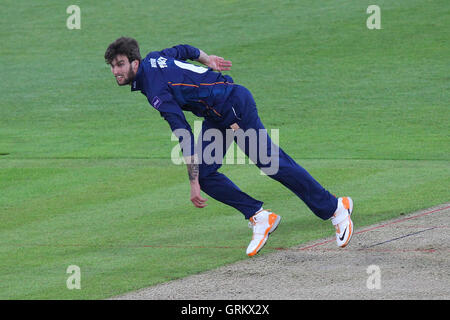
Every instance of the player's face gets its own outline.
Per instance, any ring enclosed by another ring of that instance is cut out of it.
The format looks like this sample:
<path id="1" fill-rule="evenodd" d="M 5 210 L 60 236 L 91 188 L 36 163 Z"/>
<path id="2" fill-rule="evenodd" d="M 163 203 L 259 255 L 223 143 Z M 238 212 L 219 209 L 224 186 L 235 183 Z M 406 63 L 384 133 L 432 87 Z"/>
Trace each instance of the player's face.
<path id="1" fill-rule="evenodd" d="M 112 61 L 110 65 L 111 66 L 111 70 L 113 74 L 116 79 L 118 85 L 121 86 L 130 84 L 134 79 L 136 75 L 136 71 L 134 70 L 133 65 L 136 61 L 130 63 L 127 56 L 123 55 L 117 55 Z"/>

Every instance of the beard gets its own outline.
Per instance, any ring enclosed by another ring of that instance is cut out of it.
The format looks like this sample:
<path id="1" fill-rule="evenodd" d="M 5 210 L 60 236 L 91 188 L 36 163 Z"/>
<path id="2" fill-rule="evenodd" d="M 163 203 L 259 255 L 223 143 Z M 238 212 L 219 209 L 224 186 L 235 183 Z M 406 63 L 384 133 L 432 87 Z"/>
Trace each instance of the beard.
<path id="1" fill-rule="evenodd" d="M 116 80 L 119 86 L 129 85 L 134 79 L 136 75 L 136 73 L 132 71 L 132 67 L 130 64 L 130 67 L 126 75 L 123 76 L 123 80 L 121 83 L 116 77 Z"/>

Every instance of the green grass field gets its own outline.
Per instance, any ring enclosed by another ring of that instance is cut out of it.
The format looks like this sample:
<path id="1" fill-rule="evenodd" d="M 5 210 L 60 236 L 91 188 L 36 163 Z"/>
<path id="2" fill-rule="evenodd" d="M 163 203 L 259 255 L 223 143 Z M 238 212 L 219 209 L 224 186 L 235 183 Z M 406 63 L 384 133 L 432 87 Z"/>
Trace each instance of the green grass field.
<path id="1" fill-rule="evenodd" d="M 376 1 L 381 9 L 381 30 L 368 30 L 366 8 L 374 2 L 365 0 L 321 1 L 111 1 L 19 1 L 3 0 L 0 26 L 2 78 L 0 112 L 0 299 L 100 299 L 200 272 L 246 258 L 245 249 L 251 237 L 251 231 L 240 213 L 210 198 L 208 208 L 198 210 L 189 202 L 189 186 L 185 167 L 172 164 L 170 154 L 173 147 L 169 126 L 139 93 L 129 93 L 129 87 L 118 88 L 103 57 L 107 45 L 121 35 L 133 36 L 140 42 L 142 54 L 185 42 L 233 61 L 232 71 L 226 72 L 253 92 L 262 120 L 268 129 L 279 129 L 281 146 L 330 191 L 338 195 L 351 195 L 355 202 L 354 222 L 358 228 L 403 214 L 449 201 L 450 162 L 449 107 L 450 6 L 447 0 Z M 249 165 L 228 165 L 222 169 L 236 184 L 283 217 L 282 223 L 261 254 L 334 234 L 331 222 L 317 219 L 294 194 Z M 81 7 L 81 30 L 68 30 L 66 7 L 75 3 Z M 66 285 L 69 265 L 78 265 L 81 271 L 81 290 L 69 290 Z"/>

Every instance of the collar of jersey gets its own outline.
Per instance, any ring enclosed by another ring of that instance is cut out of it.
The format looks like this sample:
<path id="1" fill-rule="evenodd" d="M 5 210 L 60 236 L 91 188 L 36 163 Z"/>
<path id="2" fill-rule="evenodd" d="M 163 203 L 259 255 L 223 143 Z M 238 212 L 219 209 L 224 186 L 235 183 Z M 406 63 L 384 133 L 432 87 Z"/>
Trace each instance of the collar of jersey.
<path id="1" fill-rule="evenodd" d="M 141 59 L 140 64 L 135 78 L 131 84 L 131 91 L 137 91 L 142 89 L 143 70 L 143 62 Z"/>

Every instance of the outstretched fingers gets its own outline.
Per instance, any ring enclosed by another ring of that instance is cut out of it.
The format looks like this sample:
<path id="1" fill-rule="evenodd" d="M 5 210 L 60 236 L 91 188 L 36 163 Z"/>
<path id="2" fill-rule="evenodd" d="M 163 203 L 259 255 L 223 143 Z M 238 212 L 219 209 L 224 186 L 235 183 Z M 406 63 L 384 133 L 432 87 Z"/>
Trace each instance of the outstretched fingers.
<path id="1" fill-rule="evenodd" d="M 220 71 L 226 71 L 231 69 L 232 63 L 231 61 L 227 60 L 226 60 L 222 57 L 212 55 L 209 56 L 210 61 L 209 65 L 213 70 Z"/>

